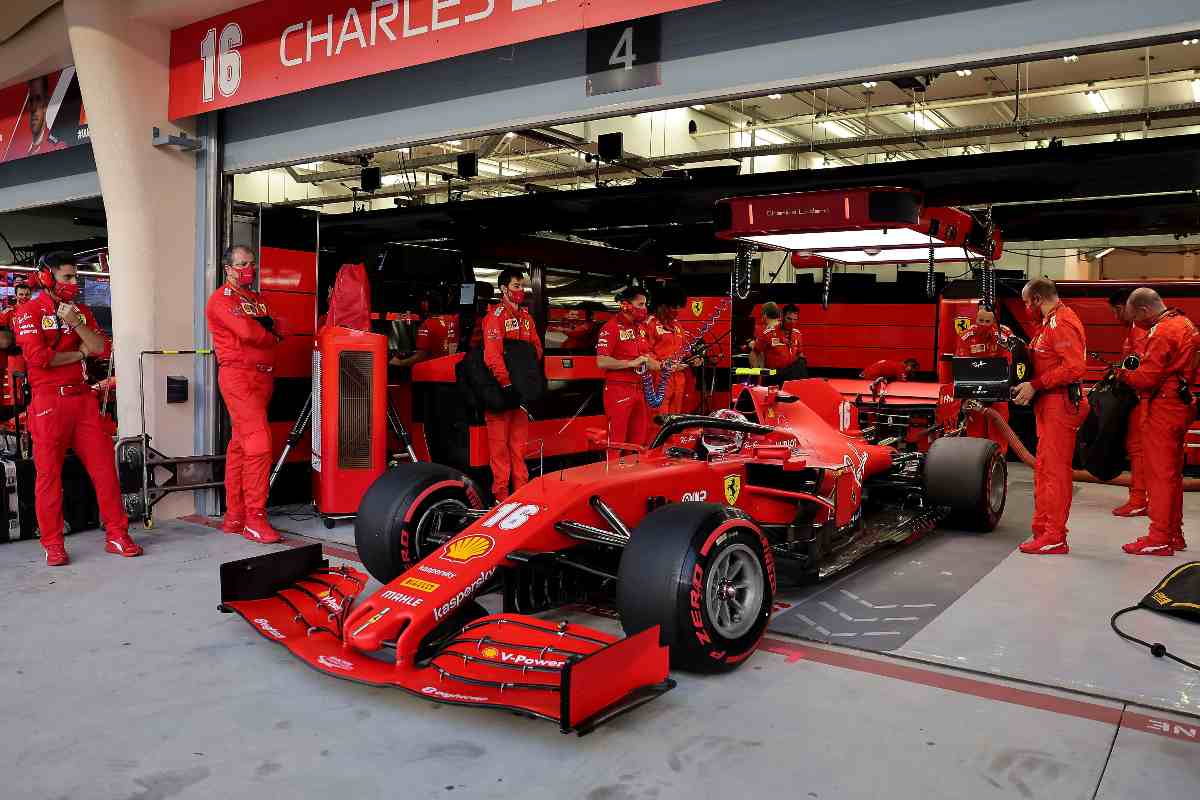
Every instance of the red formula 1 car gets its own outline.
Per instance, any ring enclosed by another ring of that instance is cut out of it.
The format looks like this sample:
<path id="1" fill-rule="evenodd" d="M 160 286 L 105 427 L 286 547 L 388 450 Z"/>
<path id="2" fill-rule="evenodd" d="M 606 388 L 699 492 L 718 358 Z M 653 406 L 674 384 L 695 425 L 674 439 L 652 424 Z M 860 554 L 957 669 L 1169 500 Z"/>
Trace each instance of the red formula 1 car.
<path id="1" fill-rule="evenodd" d="M 1007 487 L 1006 464 L 993 441 L 955 437 L 940 438 L 924 453 L 871 443 L 857 428 L 857 412 L 829 383 L 818 379 L 786 382 L 782 388 L 741 387 L 734 406 L 710 416 L 669 416 L 649 449 L 538 477 L 499 506 L 484 509 L 472 481 L 450 468 L 428 463 L 406 464 L 383 475 L 364 497 L 355 527 L 359 555 L 383 588 L 363 596 L 368 576 L 348 567 L 328 568 L 317 545 L 222 565 L 222 610 L 238 612 L 261 633 L 324 673 L 374 685 L 395 686 L 435 701 L 506 709 L 559 722 L 563 731 L 583 731 L 671 688 L 669 666 L 706 673 L 732 670 L 752 655 L 768 624 L 778 581 L 830 574 L 880 545 L 908 541 L 950 517 L 960 526 L 990 531 L 1003 513 Z M 532 614 L 605 595 L 615 604 L 626 638 Z M 489 614 L 474 599 L 491 592 L 501 593 L 504 613 Z"/>

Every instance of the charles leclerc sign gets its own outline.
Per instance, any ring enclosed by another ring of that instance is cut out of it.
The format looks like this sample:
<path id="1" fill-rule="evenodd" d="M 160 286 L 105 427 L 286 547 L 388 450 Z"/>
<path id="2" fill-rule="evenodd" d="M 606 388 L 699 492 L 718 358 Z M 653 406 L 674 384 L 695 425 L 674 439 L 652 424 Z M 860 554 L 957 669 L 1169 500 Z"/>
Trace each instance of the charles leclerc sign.
<path id="1" fill-rule="evenodd" d="M 176 119 L 370 75 L 531 40 L 715 2 L 720 0 L 356 0 L 265 0 L 171 32 L 169 118 Z"/>

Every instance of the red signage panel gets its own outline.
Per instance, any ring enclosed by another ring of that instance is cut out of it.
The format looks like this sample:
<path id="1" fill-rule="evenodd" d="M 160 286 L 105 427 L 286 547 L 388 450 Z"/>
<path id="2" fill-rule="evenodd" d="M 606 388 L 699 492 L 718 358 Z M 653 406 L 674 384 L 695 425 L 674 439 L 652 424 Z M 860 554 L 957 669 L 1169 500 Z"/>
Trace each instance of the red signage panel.
<path id="1" fill-rule="evenodd" d="M 89 134 L 75 68 L 71 67 L 18 84 L 0 89 L 0 162 L 10 161 L 76 146 L 88 142 Z"/>
<path id="2" fill-rule="evenodd" d="M 361 77 L 583 29 L 711 3 L 719 0 L 264 0 L 171 32 L 169 118 L 176 119 Z"/>

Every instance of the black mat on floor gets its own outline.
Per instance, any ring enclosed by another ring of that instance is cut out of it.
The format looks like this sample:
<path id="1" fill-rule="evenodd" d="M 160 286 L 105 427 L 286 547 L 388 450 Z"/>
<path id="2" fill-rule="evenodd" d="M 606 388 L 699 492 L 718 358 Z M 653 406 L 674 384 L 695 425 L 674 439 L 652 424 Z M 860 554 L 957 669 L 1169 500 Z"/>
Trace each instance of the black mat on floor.
<path id="1" fill-rule="evenodd" d="M 1032 509 L 1032 483 L 1028 480 L 1011 479 L 1004 519 L 995 531 L 983 535 L 940 528 L 913 545 L 885 549 L 825 582 L 780 592 L 777 600 L 790 606 L 776 612 L 769 629 L 774 632 L 819 641 L 848 645 L 876 651 L 889 651 L 900 647 L 943 612 L 1000 563 L 1028 536 Z"/>

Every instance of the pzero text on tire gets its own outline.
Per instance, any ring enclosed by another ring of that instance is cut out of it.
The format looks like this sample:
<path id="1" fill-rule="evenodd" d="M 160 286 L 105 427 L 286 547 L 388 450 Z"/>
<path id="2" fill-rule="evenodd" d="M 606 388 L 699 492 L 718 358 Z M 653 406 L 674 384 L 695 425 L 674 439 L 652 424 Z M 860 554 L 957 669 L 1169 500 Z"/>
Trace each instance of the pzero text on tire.
<path id="1" fill-rule="evenodd" d="M 664 506 L 650 513 L 639 523 L 621 557 L 617 586 L 617 608 L 627 636 L 659 624 L 662 644 L 669 645 L 673 667 L 707 673 L 730 671 L 740 665 L 754 652 L 769 622 L 776 586 L 775 563 L 768 541 L 751 519 L 741 511 L 724 505 L 688 502 Z"/>
<path id="2" fill-rule="evenodd" d="M 1007 493 L 1007 464 L 997 444 L 991 440 L 971 437 L 946 437 L 935 441 L 926 454 L 924 466 L 924 483 L 927 496 L 932 504 L 950 508 L 947 525 L 968 530 L 989 532 L 997 526 L 1003 514 Z"/>
<path id="3" fill-rule="evenodd" d="M 473 483 L 460 472 L 445 466 L 423 462 L 402 464 L 385 472 L 370 487 L 361 501 L 355 521 L 355 543 L 364 565 L 372 576 L 382 583 L 388 583 L 424 557 L 442 542 L 440 537 L 435 537 L 433 527 L 441 512 L 481 507 L 479 495 Z"/>

